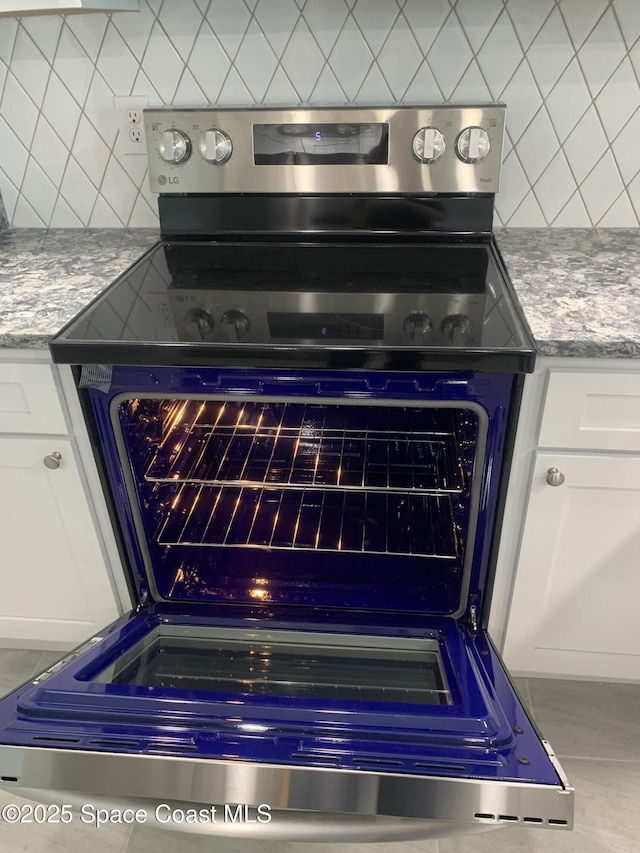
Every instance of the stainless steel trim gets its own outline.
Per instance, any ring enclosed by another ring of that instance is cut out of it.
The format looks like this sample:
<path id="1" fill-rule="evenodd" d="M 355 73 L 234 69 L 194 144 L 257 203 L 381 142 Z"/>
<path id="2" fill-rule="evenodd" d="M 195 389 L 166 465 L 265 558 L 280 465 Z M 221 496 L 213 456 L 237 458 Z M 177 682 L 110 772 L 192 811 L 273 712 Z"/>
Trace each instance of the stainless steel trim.
<path id="1" fill-rule="evenodd" d="M 505 120 L 505 106 L 501 104 L 475 105 L 426 105 L 418 107 L 259 109 L 148 109 L 144 111 L 145 133 L 148 147 L 150 188 L 153 192 L 172 193 L 196 192 L 201 193 L 391 193 L 468 192 L 495 193 L 499 190 Z M 381 165 L 367 164 L 349 165 L 322 163 L 310 165 L 255 165 L 253 147 L 253 123 L 278 125 L 305 124 L 383 123 L 389 127 L 389 163 Z M 176 165 L 164 162 L 157 150 L 158 140 L 167 130 L 180 130 L 197 144 L 201 134 L 212 128 L 224 132 L 231 140 L 234 154 L 223 164 L 210 164 L 201 157 L 195 157 Z M 464 130 L 471 126 L 485 129 L 490 139 L 490 151 L 483 160 L 472 164 L 462 162 L 456 152 L 455 141 Z M 424 127 L 434 127 L 444 136 L 445 152 L 432 163 L 420 163 L 413 154 L 413 140 L 417 132 Z"/>
<path id="2" fill-rule="evenodd" d="M 516 823 L 534 827 L 569 829 L 573 826 L 573 790 L 558 786 L 525 783 L 394 774 L 324 768 L 305 768 L 196 758 L 51 749 L 32 747 L 0 746 L 0 784 L 7 790 L 22 788 L 59 789 L 106 796 L 145 798 L 159 801 L 172 800 L 208 804 L 225 803 L 309 811 L 313 819 L 320 812 L 444 821 L 474 825 L 512 825 Z"/>

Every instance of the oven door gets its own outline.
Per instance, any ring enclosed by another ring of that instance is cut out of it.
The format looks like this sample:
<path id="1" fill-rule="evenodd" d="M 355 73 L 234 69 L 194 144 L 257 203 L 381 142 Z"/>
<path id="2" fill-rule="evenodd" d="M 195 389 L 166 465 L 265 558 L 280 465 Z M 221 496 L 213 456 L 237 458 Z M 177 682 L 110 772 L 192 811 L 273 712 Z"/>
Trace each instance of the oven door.
<path id="1" fill-rule="evenodd" d="M 573 793 L 550 749 L 534 729 L 487 635 L 465 631 L 455 620 L 435 619 L 393 627 L 389 624 L 351 626 L 348 633 L 340 625 L 298 624 L 288 611 L 266 621 L 233 612 L 214 620 L 187 612 L 169 614 L 153 606 L 143 612 L 129 615 L 0 702 L 0 779 L 3 787 L 42 801 L 113 808 L 142 808 L 150 823 L 199 832 L 290 839 L 362 840 L 429 837 L 481 831 L 513 824 L 546 828 L 572 828 Z"/>

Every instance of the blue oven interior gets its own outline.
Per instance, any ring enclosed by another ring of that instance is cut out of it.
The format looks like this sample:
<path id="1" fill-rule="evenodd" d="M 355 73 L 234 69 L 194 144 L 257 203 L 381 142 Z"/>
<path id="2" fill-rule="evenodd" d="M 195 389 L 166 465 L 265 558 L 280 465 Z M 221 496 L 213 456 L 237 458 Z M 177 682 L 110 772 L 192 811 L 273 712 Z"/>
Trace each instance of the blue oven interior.
<path id="1" fill-rule="evenodd" d="M 67 663 L 0 703 L 2 743 L 116 752 L 182 755 L 286 764 L 559 784 L 556 774 L 483 629 L 474 629 L 472 607 L 481 618 L 514 377 L 510 374 L 255 370 L 114 366 L 108 382 L 85 392 L 138 599 L 145 604 L 104 632 Z"/>

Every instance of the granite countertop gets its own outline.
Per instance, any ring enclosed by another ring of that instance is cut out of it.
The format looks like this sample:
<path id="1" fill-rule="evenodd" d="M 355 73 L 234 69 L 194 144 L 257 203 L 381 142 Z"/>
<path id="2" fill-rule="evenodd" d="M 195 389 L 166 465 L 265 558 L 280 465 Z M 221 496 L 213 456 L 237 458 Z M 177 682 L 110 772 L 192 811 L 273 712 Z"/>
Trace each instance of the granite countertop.
<path id="1" fill-rule="evenodd" d="M 640 358 L 640 229 L 503 229 L 497 232 L 497 241 L 532 330 L 541 355 Z M 0 233 L 0 347 L 45 348 L 51 337 L 73 316 L 159 238 L 155 230 L 96 229 L 92 230 L 60 229 L 53 230 L 22 229 Z"/>

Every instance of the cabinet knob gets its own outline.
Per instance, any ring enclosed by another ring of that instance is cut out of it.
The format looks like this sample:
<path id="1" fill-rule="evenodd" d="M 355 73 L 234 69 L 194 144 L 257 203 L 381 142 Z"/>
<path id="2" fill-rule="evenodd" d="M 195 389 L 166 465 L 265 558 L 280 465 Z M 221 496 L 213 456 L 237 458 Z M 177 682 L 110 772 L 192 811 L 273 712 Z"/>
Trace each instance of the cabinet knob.
<path id="1" fill-rule="evenodd" d="M 59 468 L 62 457 L 59 452 L 54 452 L 44 457 L 44 464 L 48 469 L 55 470 Z"/>
<path id="2" fill-rule="evenodd" d="M 557 487 L 562 485 L 565 481 L 565 477 L 559 469 L 553 467 L 547 470 L 546 479 L 547 484 L 553 487 Z"/>

